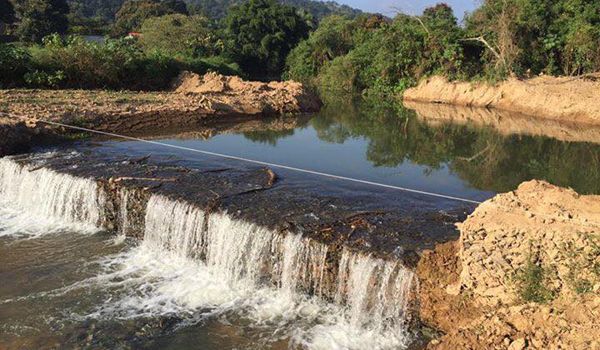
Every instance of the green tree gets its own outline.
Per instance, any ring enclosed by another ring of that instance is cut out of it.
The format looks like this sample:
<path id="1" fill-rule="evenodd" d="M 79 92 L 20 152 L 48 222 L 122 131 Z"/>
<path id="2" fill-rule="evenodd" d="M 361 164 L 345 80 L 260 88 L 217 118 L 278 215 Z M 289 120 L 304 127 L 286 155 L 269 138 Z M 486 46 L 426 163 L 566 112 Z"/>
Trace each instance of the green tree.
<path id="1" fill-rule="evenodd" d="M 132 31 L 140 30 L 141 26 L 146 19 L 154 17 L 158 17 L 170 14 L 175 14 L 177 13 L 186 15 L 188 14 L 186 6 L 184 2 L 180 0 L 127 0 L 122 6 L 116 14 L 115 21 L 111 32 L 113 36 L 122 36 Z"/>
<path id="2" fill-rule="evenodd" d="M 172 14 L 159 17 L 153 17 L 145 20 L 141 28 L 142 35 L 141 42 L 142 46 L 147 50 L 154 49 L 160 50 L 172 54 L 181 54 L 198 57 L 205 57 L 217 55 L 222 47 L 222 43 L 209 27 L 209 22 L 205 17 L 199 16 L 187 16 L 180 14 Z"/>
<path id="3" fill-rule="evenodd" d="M 467 29 L 472 40 L 478 41 L 485 51 L 482 57 L 483 70 L 489 75 L 505 76 L 510 73 L 520 76 L 540 73 L 570 75 L 579 74 L 600 70 L 600 50 L 598 49 L 600 41 L 600 5 L 594 0 L 486 0 L 474 13 L 467 18 Z"/>
<path id="4" fill-rule="evenodd" d="M 50 34 L 55 33 L 61 34 L 66 32 L 68 28 L 68 24 L 67 15 L 69 11 L 69 7 L 66 0 L 24 0 L 16 3 L 16 14 L 19 21 L 16 32 L 21 40 L 26 41 L 40 42 L 42 38 Z"/>
<path id="5" fill-rule="evenodd" d="M 228 41 L 226 48 L 227 55 L 238 63 L 245 72 L 256 78 L 268 78 L 279 77 L 283 70 L 285 63 L 285 59 L 293 47 L 308 35 L 309 28 L 307 23 L 296 11 L 293 7 L 278 4 L 273 0 L 251 0 L 241 5 L 232 7 L 225 21 L 225 28 Z"/>

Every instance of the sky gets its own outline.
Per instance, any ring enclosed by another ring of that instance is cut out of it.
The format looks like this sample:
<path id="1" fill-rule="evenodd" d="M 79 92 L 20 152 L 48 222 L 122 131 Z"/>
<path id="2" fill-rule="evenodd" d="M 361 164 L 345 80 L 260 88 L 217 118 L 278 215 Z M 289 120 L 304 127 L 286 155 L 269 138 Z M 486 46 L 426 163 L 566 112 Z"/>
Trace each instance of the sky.
<path id="1" fill-rule="evenodd" d="M 471 11 L 477 7 L 481 0 L 337 0 L 338 3 L 346 4 L 353 7 L 369 12 L 378 12 L 390 16 L 394 15 L 398 11 L 394 9 L 400 9 L 402 12 L 410 14 L 420 14 L 425 8 L 436 4 L 442 2 L 446 3 L 454 9 L 456 15 L 459 19 L 462 18 L 465 11 Z"/>

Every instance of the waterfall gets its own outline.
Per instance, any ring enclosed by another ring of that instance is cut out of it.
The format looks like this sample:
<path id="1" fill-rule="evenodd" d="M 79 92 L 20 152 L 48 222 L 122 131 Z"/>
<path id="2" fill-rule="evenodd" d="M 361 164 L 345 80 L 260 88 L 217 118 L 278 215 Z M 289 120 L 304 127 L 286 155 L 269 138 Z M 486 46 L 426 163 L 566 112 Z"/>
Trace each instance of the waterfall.
<path id="1" fill-rule="evenodd" d="M 0 163 L 0 197 L 4 205 L 9 205 L 42 220 L 55 219 L 65 223 L 74 224 L 85 224 L 89 226 L 98 226 L 101 218 L 101 211 L 104 207 L 104 196 L 98 189 L 96 182 L 90 179 L 84 179 L 60 173 L 44 168 L 33 168 L 29 166 L 24 166 L 9 158 L 1 158 Z"/>
<path id="2" fill-rule="evenodd" d="M 350 252 L 348 249 L 344 249 L 339 267 L 336 300 L 339 304 L 344 302 L 348 305 L 351 323 L 356 326 L 378 329 L 393 328 L 406 321 L 406 311 L 408 307 L 409 295 L 412 285 L 413 273 L 399 263 L 386 261 L 368 256 Z"/>
<path id="3" fill-rule="evenodd" d="M 234 219 L 226 213 L 212 213 L 208 215 L 193 205 L 154 194 L 150 199 L 147 207 L 144 245 L 158 249 L 167 250 L 181 257 L 203 260 L 216 276 L 232 283 L 243 282 L 244 286 L 252 285 L 258 288 L 267 284 L 289 298 L 304 292 L 323 297 L 328 289 L 333 289 L 332 299 L 343 309 L 344 317 L 351 327 L 371 332 L 389 332 L 402 333 L 406 336 L 407 311 L 414 274 L 398 262 L 380 259 L 343 249 L 336 271 L 326 271 L 329 250 L 328 246 L 292 233 L 281 233 L 240 220 Z M 336 274 L 333 286 L 326 284 L 326 274 Z"/>

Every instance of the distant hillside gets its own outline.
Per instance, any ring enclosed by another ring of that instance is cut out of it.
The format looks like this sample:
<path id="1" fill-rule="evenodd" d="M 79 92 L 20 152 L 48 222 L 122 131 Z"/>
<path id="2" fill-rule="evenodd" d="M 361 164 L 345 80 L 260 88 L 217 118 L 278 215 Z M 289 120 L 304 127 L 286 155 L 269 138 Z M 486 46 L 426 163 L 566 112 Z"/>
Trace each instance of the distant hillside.
<path id="1" fill-rule="evenodd" d="M 303 9 L 310 13 L 317 19 L 322 19 L 322 18 L 332 14 L 343 14 L 352 17 L 359 15 L 361 11 L 350 7 L 346 5 L 341 5 L 334 1 L 296 0 L 278 0 L 282 3 L 294 6 L 298 8 Z M 223 18 L 226 14 L 229 7 L 243 2 L 243 0 L 186 0 L 190 5 L 200 12 L 211 18 Z"/>
<path id="2" fill-rule="evenodd" d="M 107 21 L 112 21 L 115 14 L 121 6 L 124 0 L 69 0 L 72 13 L 80 17 L 85 17 L 90 18 L 99 17 Z M 282 3 L 291 5 L 304 10 L 311 14 L 318 20 L 332 14 L 341 14 L 354 17 L 362 12 L 346 5 L 341 5 L 333 1 L 299 0 L 278 0 Z M 223 18 L 226 14 L 228 8 L 243 1 L 244 0 L 183 0 L 187 2 L 193 12 L 201 13 L 210 18 L 217 19 Z"/>

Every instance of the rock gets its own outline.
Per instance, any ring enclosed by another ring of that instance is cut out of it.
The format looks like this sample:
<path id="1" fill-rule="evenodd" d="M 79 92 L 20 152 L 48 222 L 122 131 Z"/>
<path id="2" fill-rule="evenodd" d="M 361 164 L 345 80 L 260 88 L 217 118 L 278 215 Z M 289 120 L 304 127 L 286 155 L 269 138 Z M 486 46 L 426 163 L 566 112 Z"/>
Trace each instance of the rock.
<path id="1" fill-rule="evenodd" d="M 523 338 L 519 338 L 511 343 L 508 348 L 508 350 L 522 350 L 526 348 L 526 340 Z"/>

